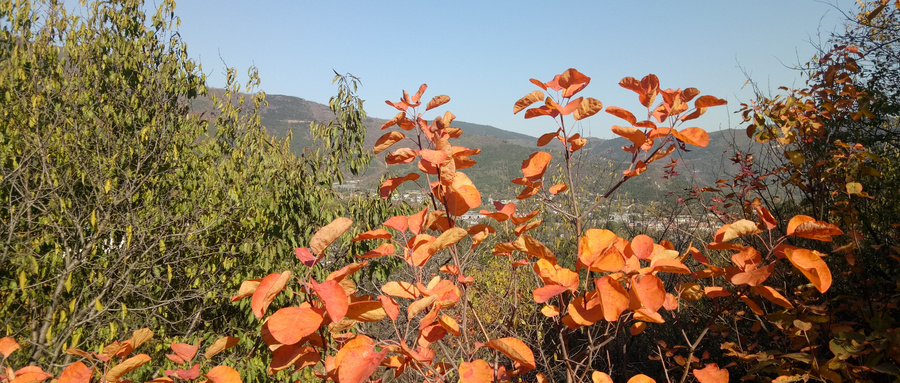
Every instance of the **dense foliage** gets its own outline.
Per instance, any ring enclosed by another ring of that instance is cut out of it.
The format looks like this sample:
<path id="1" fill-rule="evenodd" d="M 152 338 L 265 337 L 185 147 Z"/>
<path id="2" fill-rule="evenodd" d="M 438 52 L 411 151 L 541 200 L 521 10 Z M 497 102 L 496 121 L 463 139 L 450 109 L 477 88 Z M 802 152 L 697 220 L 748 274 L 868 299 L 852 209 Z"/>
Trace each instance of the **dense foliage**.
<path id="1" fill-rule="evenodd" d="M 900 329 L 897 325 L 900 251 L 896 196 L 898 166 L 895 44 L 900 36 L 900 3 L 865 3 L 846 31 L 806 67 L 807 86 L 757 98 L 741 106 L 748 133 L 765 153 L 732 152 L 738 173 L 709 185 L 692 185 L 678 201 L 695 214 L 691 219 L 636 229 L 603 221 L 619 188 L 657 165 L 670 177 L 682 169 L 678 154 L 710 144 L 708 132 L 695 125 L 708 109 L 726 103 L 695 88 L 664 88 L 656 75 L 623 78 L 618 85 L 636 93 L 639 113 L 582 96 L 592 78 L 571 68 L 547 81 L 530 79 L 537 89 L 514 103 L 513 112 L 554 121 L 555 126 L 536 141 L 540 149 L 523 160 L 513 193 L 487 207 L 471 172 L 482 149 L 454 145 L 465 131 L 453 126 L 455 115 L 443 109 L 450 96 L 425 97 L 426 84 L 388 104 L 399 110 L 375 145 L 374 154 L 402 172 L 381 182 L 375 202 L 362 196 L 339 202 L 330 185 L 364 168 L 371 156 L 362 145 L 364 116 L 353 76 L 335 76 L 339 91 L 330 104 L 336 121 L 311 127 L 321 149 L 291 154 L 289 140 L 272 140 L 258 120 L 264 94 L 245 95 L 259 79 L 251 72 L 248 88 L 229 87 L 213 96 L 213 116 L 191 114 L 189 100 L 207 93 L 203 77 L 172 30 L 172 4 L 166 1 L 147 25 L 140 1 L 92 5 L 89 19 L 73 18 L 53 3 L 38 12 L 24 2 L 0 2 L 0 91 L 3 95 L 0 128 L 0 215 L 6 243 L 0 256 L 0 296 L 6 337 L 0 338 L 2 381 L 36 383 L 58 375 L 59 383 L 120 382 L 128 374 L 161 383 L 207 380 L 218 383 L 271 379 L 328 380 L 358 383 L 370 380 L 491 382 L 496 381 L 580 382 L 877 381 L 900 379 Z M 603 111 L 624 121 L 611 131 L 631 142 L 620 153 L 629 169 L 611 174 L 604 164 L 583 168 L 584 144 L 576 123 Z M 400 186 L 418 188 L 426 200 L 408 211 L 394 210 L 389 202 Z M 464 218 L 475 210 L 483 218 L 476 224 Z M 150 363 L 168 347 L 167 362 Z M 154 331 L 172 342 L 153 342 Z M 237 347 L 246 357 L 222 352 Z"/>

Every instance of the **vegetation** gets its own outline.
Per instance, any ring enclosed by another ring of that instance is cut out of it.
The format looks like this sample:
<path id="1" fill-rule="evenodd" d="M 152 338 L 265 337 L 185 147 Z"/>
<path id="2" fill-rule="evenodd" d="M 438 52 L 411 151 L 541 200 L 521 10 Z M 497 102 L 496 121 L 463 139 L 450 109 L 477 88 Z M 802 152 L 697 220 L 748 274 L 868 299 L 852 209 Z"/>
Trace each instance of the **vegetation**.
<path id="1" fill-rule="evenodd" d="M 249 94 L 259 79 L 251 70 L 247 87 L 238 87 L 230 70 L 228 88 L 212 95 L 203 115 L 190 112 L 191 100 L 208 93 L 203 76 L 172 29 L 172 2 L 164 2 L 148 24 L 139 1 L 92 5 L 90 19 L 70 18 L 63 7 L 48 3 L 39 13 L 26 2 L 0 1 L 0 89 L 3 105 L 0 114 L 0 215 L 6 244 L 0 254 L 0 295 L 5 335 L 0 341 L 4 382 L 31 383 L 56 377 L 60 383 L 119 382 L 126 377 L 168 383 L 178 380 L 224 383 L 270 379 L 286 380 L 477 382 L 505 381 L 572 382 L 882 381 L 900 378 L 898 277 L 897 166 L 896 48 L 900 3 L 865 3 L 845 34 L 806 67 L 807 85 L 775 96 L 761 94 L 741 107 L 748 133 L 767 153 L 731 152 L 734 174 L 709 182 L 697 176 L 676 200 L 680 207 L 665 222 L 639 227 L 598 219 L 597 214 L 633 215 L 649 211 L 616 208 L 616 193 L 657 168 L 664 177 L 684 171 L 685 152 L 711 143 L 708 132 L 692 124 L 723 100 L 690 87 L 666 90 L 655 75 L 622 78 L 619 85 L 637 94 L 639 113 L 582 96 L 592 78 L 572 68 L 545 81 L 530 79 L 537 89 L 514 103 L 514 112 L 556 123 L 536 144 L 540 148 L 523 159 L 513 192 L 486 210 L 475 165 L 483 149 L 466 147 L 444 94 L 425 99 L 426 85 L 390 104 L 399 114 L 384 123 L 372 153 L 402 172 L 381 181 L 376 201 L 360 195 L 340 202 L 331 185 L 365 168 L 372 156 L 363 146 L 366 116 L 354 94 L 357 78 L 337 75 L 338 94 L 329 105 L 335 120 L 310 127 L 320 149 L 291 153 L 291 139 L 273 139 L 259 121 L 265 94 Z M 604 111 L 624 121 L 611 130 L 628 141 L 616 162 L 588 162 L 576 123 Z M 425 200 L 411 207 L 389 203 L 400 186 L 418 189 Z M 154 332 L 171 341 L 153 341 Z M 477 210 L 483 220 L 467 219 Z"/>

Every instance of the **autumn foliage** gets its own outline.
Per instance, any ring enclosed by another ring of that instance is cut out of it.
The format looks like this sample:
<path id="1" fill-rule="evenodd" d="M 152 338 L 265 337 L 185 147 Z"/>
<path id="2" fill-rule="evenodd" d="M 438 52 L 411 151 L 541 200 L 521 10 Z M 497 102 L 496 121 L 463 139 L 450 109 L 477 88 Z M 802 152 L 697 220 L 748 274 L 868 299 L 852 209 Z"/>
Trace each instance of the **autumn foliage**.
<path id="1" fill-rule="evenodd" d="M 427 193 L 430 203 L 413 215 L 392 217 L 381 226 L 356 236 L 352 241 L 376 241 L 373 251 L 356 255 L 359 260 L 318 279 L 314 272 L 332 244 L 353 224 L 343 217 L 318 231 L 307 248 L 298 248 L 295 255 L 302 264 L 294 276 L 290 270 L 246 282 L 235 299 L 251 297 L 254 315 L 263 320 L 262 336 L 272 353 L 271 371 L 312 367 L 316 376 L 340 382 L 366 382 L 380 367 L 392 371 L 395 377 L 410 373 L 425 381 L 481 382 L 531 380 L 610 381 L 609 372 L 596 365 L 603 347 L 626 330 L 635 337 L 651 325 L 662 325 L 679 318 L 682 305 L 703 303 L 714 307 L 713 319 L 747 310 L 761 317 L 767 314 L 765 302 L 788 310 L 795 307 L 782 286 L 769 283 L 785 273 L 801 273 L 820 295 L 828 291 L 834 279 L 820 251 L 790 244 L 797 238 L 829 243 L 844 232 L 835 225 L 801 214 L 779 223 L 764 205 L 753 205 L 754 219 L 741 219 L 721 226 L 709 243 L 677 249 L 669 241 L 656 241 L 645 234 L 625 239 L 606 229 L 581 228 L 581 220 L 597 205 L 578 208 L 580 201 L 572 199 L 574 210 L 564 212 L 572 222 L 578 239 L 574 264 L 564 265 L 549 247 L 527 233 L 541 225 L 540 211 L 516 212 L 517 204 L 494 202 L 495 210 L 478 210 L 495 224 L 465 225 L 458 217 L 482 206 L 481 194 L 462 170 L 471 167 L 480 151 L 451 144 L 463 131 L 452 126 L 455 116 L 447 111 L 428 121 L 421 114 L 446 104 L 450 97 L 439 95 L 424 103 L 425 84 L 414 95 L 404 92 L 399 101 L 387 101 L 400 112 L 381 127 L 388 130 L 376 143 L 375 153 L 384 152 L 387 164 L 416 163 L 418 171 L 385 180 L 379 190 L 384 199 L 407 181 Z M 623 78 L 619 85 L 636 93 L 647 117 L 640 120 L 629 110 L 609 106 L 605 111 L 627 122 L 611 129 L 632 144 L 622 148 L 632 165 L 604 197 L 608 197 L 622 183 L 641 174 L 652 164 L 690 146 L 703 147 L 710 142 L 704 129 L 684 125 L 725 101 L 693 89 L 662 89 L 655 75 Z M 477 258 L 485 253 L 506 259 L 511 278 L 522 268 L 530 269 L 540 282 L 529 294 L 546 322 L 545 329 L 558 333 L 562 341 L 536 355 L 535 348 L 547 347 L 546 342 L 512 336 L 499 337 L 488 331 L 469 295 L 481 282 L 472 276 Z M 514 113 L 525 111 L 525 118 L 551 117 L 559 128 L 538 138 L 538 146 L 559 143 L 564 170 L 587 141 L 568 124 L 567 118 L 583 120 L 603 110 L 603 103 L 591 97 L 576 97 L 592 79 L 572 68 L 546 82 L 531 80 L 539 89 L 515 102 Z M 521 188 L 517 200 L 536 198 L 546 202 L 568 191 L 576 180 L 568 173 L 567 183 L 545 186 L 545 177 L 555 155 L 541 150 L 522 161 L 522 176 L 510 181 Z M 351 277 L 377 257 L 395 257 L 406 263 L 408 279 L 387 281 L 374 296 L 363 292 Z M 716 363 L 702 363 L 694 356 L 713 322 L 689 341 L 681 372 L 701 382 L 728 382 L 730 372 Z M 587 350 L 573 354 L 577 340 L 598 325 L 605 329 Z M 279 293 L 286 293 L 288 305 L 270 313 L 266 308 Z M 548 350 L 565 366 L 561 375 L 549 368 Z M 730 262 L 724 265 L 708 260 L 711 252 L 730 254 Z M 631 376 L 629 382 L 649 382 L 653 379 L 641 374 Z M 496 238 L 510 223 L 515 227 L 510 237 Z M 388 321 L 387 331 L 372 325 Z M 406 139 L 409 146 L 389 150 Z"/>
<path id="2" fill-rule="evenodd" d="M 530 79 L 536 89 L 513 103 L 513 114 L 554 120 L 555 128 L 537 138 L 538 150 L 522 160 L 521 175 L 510 180 L 514 202 L 495 201 L 485 209 L 484 197 L 468 175 L 482 150 L 453 144 L 465 132 L 453 126 L 456 116 L 442 108 L 451 100 L 446 94 L 426 98 L 427 85 L 387 103 L 399 112 L 382 126 L 373 151 L 389 165 L 408 165 L 415 170 L 383 179 L 377 192 L 385 200 L 404 188 L 418 188 L 427 198 L 412 214 L 394 216 L 349 238 L 356 223 L 343 216 L 318 229 L 306 245 L 295 249 L 296 266 L 243 281 L 231 302 L 249 299 L 248 314 L 260 327 L 257 352 L 267 353 L 268 376 L 353 383 L 401 380 L 433 382 L 684 382 L 719 383 L 738 380 L 793 381 L 835 381 L 900 379 L 900 334 L 889 313 L 896 311 L 896 253 L 900 247 L 875 240 L 864 228 L 857 208 L 873 197 L 864 191 L 865 177 L 876 176 L 875 157 L 865 145 L 827 139 L 836 121 L 858 121 L 873 117 L 871 95 L 855 84 L 860 51 L 841 44 L 820 59 L 808 89 L 788 90 L 790 97 L 759 100 L 742 106 L 748 134 L 758 142 L 774 144 L 784 160 L 779 167 L 762 170 L 749 154 L 734 153 L 743 173 L 694 190 L 687 202 L 705 203 L 708 194 L 724 205 L 706 206 L 722 222 L 707 233 L 691 233 L 693 241 L 676 243 L 649 233 L 625 236 L 605 227 L 589 227 L 588 218 L 624 184 L 657 165 L 671 175 L 681 164 L 678 154 L 710 145 L 710 135 L 696 122 L 710 109 L 727 103 L 695 88 L 664 88 L 658 76 L 626 77 L 617 84 L 637 95 L 638 111 L 603 104 L 599 99 L 583 95 L 592 78 L 571 68 L 546 81 Z M 20 346 L 10 337 L 0 339 L 3 383 L 34 383 L 56 378 L 59 383 L 126 382 L 127 374 L 152 361 L 148 354 L 131 354 L 154 335 L 144 328 L 125 341 L 107 345 L 98 353 L 69 348 L 67 354 L 79 358 L 56 377 L 33 365 L 15 370 L 4 363 Z M 621 155 L 628 166 L 601 194 L 585 198 L 575 166 L 588 142 L 575 123 L 603 112 L 622 120 L 610 130 L 625 140 Z M 167 359 L 175 366 L 150 382 L 198 381 L 240 383 L 240 373 L 231 367 L 195 361 L 202 343 L 171 343 Z M 361 277 L 375 260 L 388 258 L 400 264 L 384 282 Z M 348 241 L 369 244 L 370 251 L 353 254 L 353 262 L 343 262 L 332 254 Z M 811 196 L 792 205 L 775 200 L 776 188 L 796 188 Z M 237 338 L 223 337 L 206 347 L 205 360 L 239 343 Z M 537 234 L 551 214 L 563 220 L 547 240 Z M 480 269 L 490 262 L 503 282 L 499 288 Z M 867 247 L 890 254 L 874 261 L 863 256 Z M 486 302 L 477 297 L 499 289 L 498 300 Z M 629 347 L 641 348 L 641 361 L 630 360 Z M 477 212 L 481 221 L 472 224 L 462 218 Z M 851 294 L 858 287 L 866 299 Z"/>

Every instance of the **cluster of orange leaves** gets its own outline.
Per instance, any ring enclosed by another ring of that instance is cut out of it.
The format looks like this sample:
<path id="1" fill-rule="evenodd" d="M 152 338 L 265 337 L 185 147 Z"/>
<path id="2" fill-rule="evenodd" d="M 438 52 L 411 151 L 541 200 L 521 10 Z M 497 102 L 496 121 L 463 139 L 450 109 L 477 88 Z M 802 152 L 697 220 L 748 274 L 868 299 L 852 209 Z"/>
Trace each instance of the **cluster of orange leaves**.
<path id="1" fill-rule="evenodd" d="M 66 353 L 80 358 L 89 363 L 90 367 L 82 361 L 74 362 L 63 369 L 58 377 L 53 379 L 53 383 L 92 383 L 97 375 L 102 383 L 129 383 L 133 381 L 122 378 L 128 373 L 152 361 L 146 353 L 130 356 L 133 351 L 151 339 L 154 332 L 145 328 L 134 331 L 131 338 L 122 342 L 116 341 L 106 346 L 99 352 L 88 352 L 74 348 L 67 349 Z M 181 380 L 194 381 L 201 377 L 206 377 L 198 383 L 241 383 L 240 374 L 232 367 L 221 365 L 209 369 L 204 375 L 201 371 L 201 364 L 197 363 L 187 366 L 194 358 L 200 347 L 200 341 L 193 345 L 172 342 L 170 346 L 174 354 L 165 355 L 171 361 L 186 368 L 178 368 L 164 371 L 165 376 L 152 379 L 147 383 L 174 383 L 173 377 Z M 55 377 L 38 366 L 28 366 L 15 370 L 7 365 L 4 371 L 0 371 L 0 383 L 39 383 Z M 208 347 L 204 355 L 207 360 L 237 344 L 239 339 L 227 336 L 218 339 Z M 0 354 L 3 362 L 21 346 L 11 337 L 0 338 Z"/>
<path id="2" fill-rule="evenodd" d="M 416 163 L 428 182 L 420 186 L 436 205 L 411 215 L 391 217 L 379 228 L 359 234 L 353 241 L 374 240 L 383 241 L 376 249 L 356 256 L 362 259 L 328 275 L 321 283 L 311 277 L 311 268 L 324 257 L 326 248 L 352 226 L 350 219 L 340 218 L 316 232 L 308 248 L 296 248 L 295 255 L 308 268 L 305 277 L 296 278 L 300 288 L 291 292 L 302 301 L 299 305 L 281 308 L 266 318 L 266 308 L 291 280 L 292 272 L 272 273 L 264 278 L 244 282 L 234 300 L 250 297 L 253 313 L 264 322 L 261 335 L 273 354 L 270 373 L 293 367 L 295 371 L 324 362 L 324 371 L 314 371 L 319 377 L 343 383 L 367 381 L 380 366 L 395 370 L 395 377 L 412 369 L 429 381 L 440 381 L 455 368 L 461 382 L 509 381 L 537 368 L 533 353 L 523 341 L 511 337 L 474 342 L 474 351 L 484 346 L 500 352 L 513 362 L 511 369 L 473 357 L 457 366 L 436 361 L 432 345 L 450 335 L 458 337 L 467 335 L 456 320 L 466 312 L 453 311 L 474 279 L 464 274 L 466 260 L 495 228 L 484 223 L 462 229 L 453 219 L 481 205 L 480 193 L 461 169 L 472 167 L 480 150 L 450 145 L 450 140 L 461 136 L 461 130 L 450 125 L 455 117 L 448 111 L 429 123 L 417 111 L 426 88 L 423 84 L 412 97 L 405 90 L 399 102 L 386 102 L 400 111 L 381 128 L 397 126 L 403 131 L 389 131 L 376 141 L 376 155 L 407 139 L 413 147 L 402 147 L 385 155 L 387 164 Z M 632 334 L 641 333 L 648 323 L 665 323 L 660 309 L 677 310 L 680 300 L 715 299 L 735 294 L 755 312 L 762 313 L 750 292 L 788 308 L 792 304 L 776 290 L 763 284 L 774 272 L 774 264 L 785 258 L 823 292 L 831 285 L 831 274 L 818 252 L 780 243 L 792 236 L 827 241 L 841 233 L 837 227 L 802 215 L 791 220 L 779 245 L 763 254 L 754 248 L 732 242 L 738 238 L 773 230 L 778 225 L 764 207 L 755 207 L 761 222 L 743 220 L 721 227 L 708 249 L 737 251 L 732 257 L 733 266 L 715 267 L 694 246 L 679 253 L 669 241 L 656 242 L 644 234 L 627 241 L 608 230 L 589 229 L 579 238 L 575 270 L 559 265 L 551 249 L 526 233 L 542 224 L 537 211 L 517 216 L 515 204 L 494 203 L 496 211 L 480 210 L 481 214 L 498 222 L 515 223 L 515 240 L 499 243 L 491 251 L 494 255 L 508 257 L 512 268 L 530 265 L 544 283 L 532 292 L 535 303 L 544 304 L 541 313 L 574 329 L 604 321 L 633 320 Z M 640 80 L 625 77 L 619 85 L 638 94 L 640 103 L 648 108 L 648 119 L 640 121 L 628 110 L 610 106 L 606 111 L 628 122 L 631 126 L 614 126 L 612 131 L 633 143 L 622 150 L 632 155 L 632 168 L 624 172 L 623 181 L 646 170 L 648 164 L 665 157 L 686 144 L 702 147 L 709 143 L 709 135 L 697 126 L 676 130 L 676 126 L 726 102 L 713 96 L 700 96 L 696 88 L 660 90 L 657 76 L 649 75 Z M 514 112 L 526 110 L 525 117 L 548 116 L 557 119 L 572 114 L 577 121 L 602 111 L 602 102 L 592 98 L 572 98 L 589 84 L 590 78 L 571 68 L 547 83 L 531 79 L 540 88 L 515 103 Z M 368 264 L 367 258 L 399 257 L 414 270 L 416 281 L 390 281 L 381 286 L 382 296 L 361 294 L 350 276 Z M 511 181 L 525 187 L 517 198 L 524 199 L 543 193 L 557 194 L 567 191 L 566 183 L 543 189 L 543 179 L 553 155 L 537 151 L 522 163 L 522 176 Z M 386 317 L 393 323 L 397 339 L 376 340 L 354 331 L 356 323 L 380 321 Z M 558 130 L 538 138 L 539 147 L 557 139 L 570 154 L 584 147 L 586 139 L 560 125 Z M 711 287 L 687 282 L 668 292 L 658 273 L 690 274 L 696 279 L 710 279 Z M 693 373 L 703 383 L 728 381 L 728 371 L 711 363 Z M 422 270 L 437 253 L 447 249 L 451 257 L 427 283 Z M 401 184 L 410 181 L 419 185 L 420 173 L 387 179 L 379 189 L 385 199 Z M 426 104 L 426 112 L 449 102 L 449 97 L 441 94 Z M 684 263 L 689 256 L 706 268 L 692 272 Z M 401 332 L 397 322 L 402 308 L 406 310 L 406 330 Z M 592 376 L 595 382 L 611 381 L 606 373 L 595 371 Z M 651 378 L 639 374 L 630 381 L 647 383 Z M 714 281 L 720 276 L 732 284 L 730 289 Z M 468 237 L 468 249 L 460 250 L 458 244 Z M 588 280 L 580 279 L 580 270 L 587 270 Z M 525 110 L 541 100 L 543 105 Z M 543 92 L 556 92 L 556 98 Z"/>

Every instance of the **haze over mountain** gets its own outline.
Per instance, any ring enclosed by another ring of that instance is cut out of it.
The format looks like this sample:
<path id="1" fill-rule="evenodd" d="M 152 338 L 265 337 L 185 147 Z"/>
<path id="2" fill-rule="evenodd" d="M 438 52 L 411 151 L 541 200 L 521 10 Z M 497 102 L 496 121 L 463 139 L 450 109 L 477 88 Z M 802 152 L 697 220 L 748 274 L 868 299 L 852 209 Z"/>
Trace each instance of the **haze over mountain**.
<path id="1" fill-rule="evenodd" d="M 452 143 L 456 146 L 482 149 L 481 154 L 473 157 L 479 163 L 466 171 L 485 196 L 500 199 L 514 198 L 519 187 L 513 189 L 510 180 L 521 176 L 521 162 L 537 150 L 548 151 L 561 159 L 561 144 L 554 142 L 542 148 L 537 147 L 535 137 L 490 126 L 456 120 L 452 125 L 463 130 L 463 135 Z M 760 146 L 749 139 L 743 130 L 723 130 L 710 133 L 710 144 L 704 148 L 688 147 L 689 151 L 676 153 L 673 157 L 681 163 L 677 170 L 681 175 L 671 179 L 663 179 L 663 166 L 671 160 L 667 158 L 651 165 L 645 174 L 625 184 L 618 194 L 641 200 L 652 200 L 664 198 L 664 190 L 668 192 L 696 183 L 702 186 L 710 186 L 719 178 L 728 178 L 723 172 L 733 173 L 738 169 L 726 158 L 733 146 L 746 153 L 760 150 Z M 268 106 L 261 109 L 262 123 L 270 134 L 280 138 L 293 132 L 291 148 L 296 154 L 313 145 L 309 128 L 310 122 L 326 123 L 334 117 L 328 106 L 293 96 L 279 95 L 267 95 Z M 625 138 L 608 139 L 588 138 L 588 142 L 579 153 L 581 176 L 591 181 L 585 183 L 594 192 L 601 193 L 627 169 L 630 154 L 623 151 L 621 147 L 631 145 Z M 381 154 L 375 159 L 367 172 L 358 179 L 372 190 L 384 174 L 401 175 L 413 170 L 413 164 L 387 167 Z M 371 148 L 384 131 L 380 130 L 386 119 L 369 117 L 365 122 L 367 129 L 366 146 Z M 194 102 L 194 109 L 199 112 L 209 110 L 211 104 L 207 98 Z M 394 146 L 398 148 L 412 143 L 406 140 Z M 552 130 L 552 122 L 548 121 L 548 132 Z"/>

